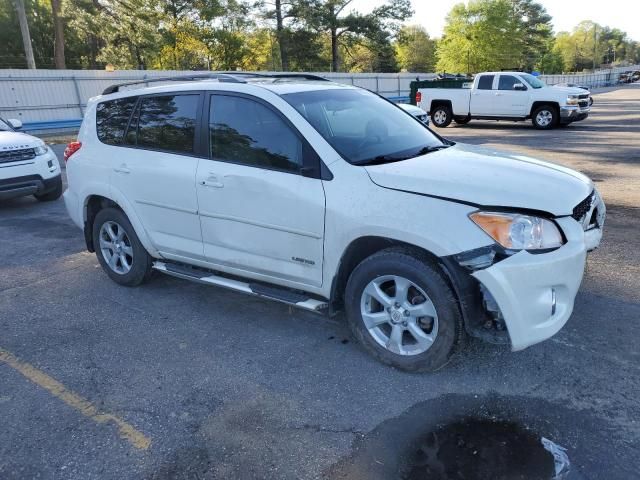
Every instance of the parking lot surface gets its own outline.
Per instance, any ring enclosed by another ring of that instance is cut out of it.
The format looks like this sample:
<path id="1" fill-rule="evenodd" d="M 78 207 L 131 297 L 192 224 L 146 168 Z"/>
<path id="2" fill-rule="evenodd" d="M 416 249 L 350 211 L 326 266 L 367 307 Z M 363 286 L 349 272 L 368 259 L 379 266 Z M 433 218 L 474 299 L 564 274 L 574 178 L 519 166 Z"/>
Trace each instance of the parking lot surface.
<path id="1" fill-rule="evenodd" d="M 603 245 L 591 255 L 572 318 L 561 332 L 548 341 L 519 352 L 473 340 L 448 366 L 434 374 L 406 374 L 379 364 L 352 342 L 342 318 L 329 319 L 256 298 L 159 275 L 140 288 L 130 289 L 114 285 L 102 271 L 94 255 L 85 251 L 83 236 L 67 216 L 62 200 L 47 204 L 23 197 L 0 205 L 0 479 L 42 478 L 87 479 L 243 478 L 296 479 L 319 478 L 397 478 L 432 447 L 423 445 L 430 432 L 471 419 L 499 419 L 565 447 L 571 464 L 570 478 L 637 479 L 640 463 L 640 234 L 640 84 L 598 93 L 589 119 L 551 132 L 534 130 L 530 123 L 474 122 L 437 131 L 453 140 L 514 151 L 576 168 L 593 178 L 606 201 L 608 212 Z"/>

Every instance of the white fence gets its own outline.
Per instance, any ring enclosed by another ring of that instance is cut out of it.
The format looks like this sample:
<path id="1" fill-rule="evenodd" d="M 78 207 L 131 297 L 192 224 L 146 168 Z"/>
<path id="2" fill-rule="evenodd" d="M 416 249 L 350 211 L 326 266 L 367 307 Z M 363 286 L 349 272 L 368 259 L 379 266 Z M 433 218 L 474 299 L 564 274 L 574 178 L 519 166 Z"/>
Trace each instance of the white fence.
<path id="1" fill-rule="evenodd" d="M 207 72 L 165 71 L 121 71 L 109 72 L 101 70 L 15 70 L 0 70 L 0 116 L 21 119 L 28 130 L 47 131 L 78 127 L 88 99 L 99 94 L 108 86 L 112 84 L 161 76 L 173 76 Z M 436 77 L 434 73 L 404 73 L 394 74 L 372 73 L 317 73 L 337 82 L 356 85 L 373 90 L 391 99 L 398 101 L 408 101 L 411 81 L 418 79 L 423 80 Z M 603 86 L 616 84 L 621 71 L 640 69 L 638 65 L 588 74 L 566 75 L 545 75 L 540 78 L 551 84 L 566 82 L 590 86 Z"/>

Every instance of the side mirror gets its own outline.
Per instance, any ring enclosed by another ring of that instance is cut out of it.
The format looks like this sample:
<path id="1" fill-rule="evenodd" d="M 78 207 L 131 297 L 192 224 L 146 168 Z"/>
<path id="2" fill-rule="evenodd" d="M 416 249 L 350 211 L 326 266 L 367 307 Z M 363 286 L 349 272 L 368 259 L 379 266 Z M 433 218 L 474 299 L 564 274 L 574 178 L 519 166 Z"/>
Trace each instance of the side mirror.
<path id="1" fill-rule="evenodd" d="M 520 91 L 526 91 L 527 89 L 527 87 L 522 83 L 515 83 L 513 86 L 513 90 Z"/>
<path id="2" fill-rule="evenodd" d="M 21 129 L 23 125 L 21 121 L 17 119 L 8 119 L 7 122 L 13 129 L 17 130 Z"/>

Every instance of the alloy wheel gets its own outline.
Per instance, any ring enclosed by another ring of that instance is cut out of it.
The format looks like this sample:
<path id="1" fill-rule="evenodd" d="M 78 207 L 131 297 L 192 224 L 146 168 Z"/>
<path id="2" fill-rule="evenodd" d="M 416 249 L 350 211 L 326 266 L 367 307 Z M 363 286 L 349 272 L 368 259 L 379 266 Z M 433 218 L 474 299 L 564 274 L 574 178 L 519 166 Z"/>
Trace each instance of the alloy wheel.
<path id="1" fill-rule="evenodd" d="M 125 229 L 119 224 L 113 221 L 107 221 L 101 226 L 99 234 L 99 243 L 101 252 L 103 257 L 110 269 L 116 273 L 123 275 L 127 274 L 131 270 L 133 263 L 133 249 L 129 238 Z"/>

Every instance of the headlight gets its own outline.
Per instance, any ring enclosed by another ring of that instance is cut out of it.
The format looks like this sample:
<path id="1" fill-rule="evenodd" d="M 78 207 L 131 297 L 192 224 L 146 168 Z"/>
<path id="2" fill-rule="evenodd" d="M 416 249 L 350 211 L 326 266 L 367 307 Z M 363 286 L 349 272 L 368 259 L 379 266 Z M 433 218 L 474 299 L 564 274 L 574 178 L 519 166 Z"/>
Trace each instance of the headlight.
<path id="1" fill-rule="evenodd" d="M 538 217 L 513 213 L 485 212 L 478 211 L 470 215 L 471 219 L 500 245 L 507 249 L 522 250 L 534 250 L 558 248 L 563 244 L 563 237 L 555 223 L 547 219 Z"/>
<path id="2" fill-rule="evenodd" d="M 43 144 L 36 146 L 34 149 L 35 154 L 39 156 L 44 154 L 47 153 L 48 149 L 48 148 L 43 142 Z"/>
<path id="3" fill-rule="evenodd" d="M 579 96 L 577 95 L 569 95 L 567 98 L 567 105 L 578 105 L 579 101 Z"/>

